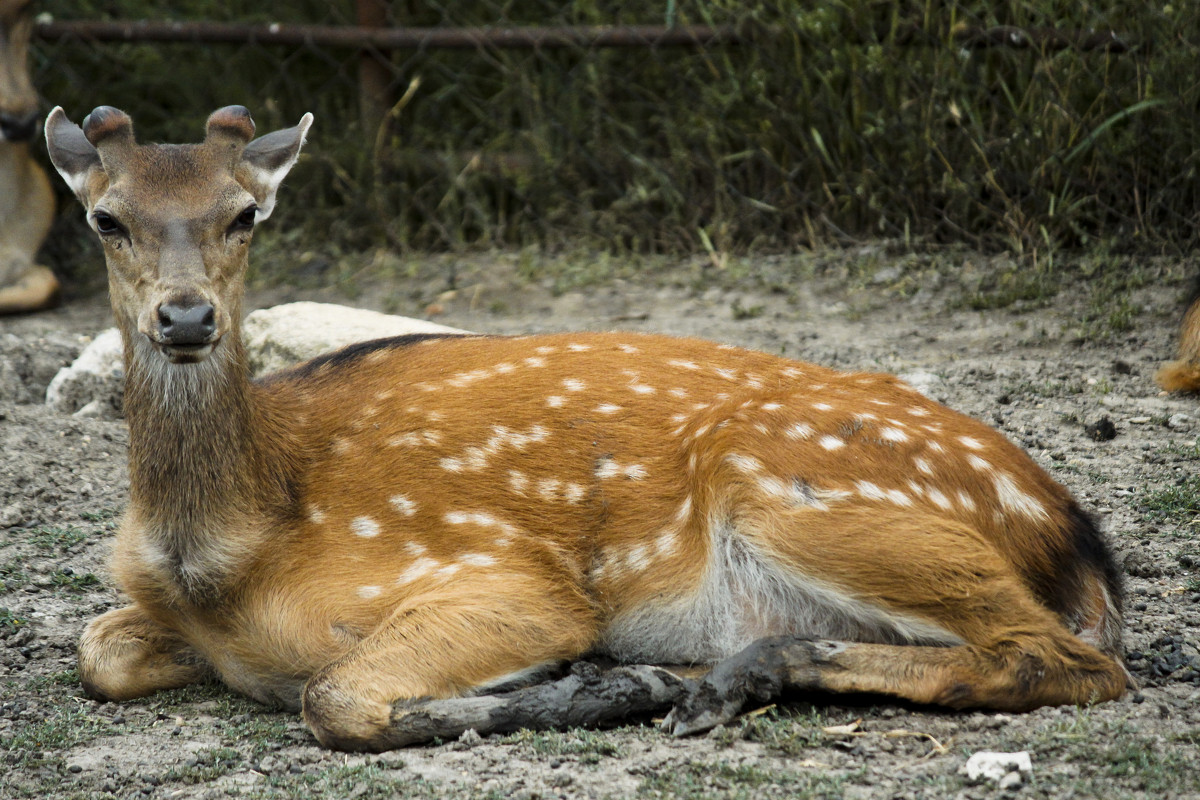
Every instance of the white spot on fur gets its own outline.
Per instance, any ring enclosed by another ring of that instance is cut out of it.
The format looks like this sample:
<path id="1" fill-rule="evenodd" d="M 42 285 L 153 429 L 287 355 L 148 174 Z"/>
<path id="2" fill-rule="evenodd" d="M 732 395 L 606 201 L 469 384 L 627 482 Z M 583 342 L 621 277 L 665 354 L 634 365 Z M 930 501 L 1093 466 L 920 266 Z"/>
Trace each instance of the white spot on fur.
<path id="1" fill-rule="evenodd" d="M 967 458 L 968 463 L 975 469 L 982 472 L 992 470 L 992 465 L 987 461 L 971 453 Z"/>
<path id="2" fill-rule="evenodd" d="M 886 491 L 888 499 L 892 502 L 903 507 L 908 507 L 912 505 L 913 501 L 905 492 L 897 489 L 890 489 Z"/>
<path id="3" fill-rule="evenodd" d="M 700 367 L 695 362 L 684 360 L 668 360 L 667 365 L 689 370 L 698 370 Z"/>
<path id="4" fill-rule="evenodd" d="M 907 413 L 912 416 L 919 417 L 924 417 L 928 416 L 930 412 L 926 409 L 921 407 L 914 407 L 907 409 Z"/>
<path id="5" fill-rule="evenodd" d="M 590 350 L 591 346 L 586 344 L 576 343 L 569 343 L 567 346 L 568 350 L 575 352 L 584 352 Z"/>
<path id="6" fill-rule="evenodd" d="M 512 470 L 508 473 L 510 489 L 516 494 L 524 495 L 528 484 L 528 478 L 522 473 L 516 470 Z"/>
<path id="7" fill-rule="evenodd" d="M 675 519 L 680 522 L 684 521 L 691 515 L 692 507 L 692 497 L 690 496 L 685 497 L 675 515 Z"/>
<path id="8" fill-rule="evenodd" d="M 441 563 L 434 559 L 426 557 L 416 559 L 412 564 L 400 574 L 396 581 L 396 585 L 404 585 L 412 582 L 428 574 Z"/>
<path id="9" fill-rule="evenodd" d="M 594 409 L 596 413 L 610 415 L 618 412 L 622 410 L 622 406 L 611 404 L 602 404 Z"/>
<path id="10" fill-rule="evenodd" d="M 816 402 L 812 403 L 812 407 L 820 411 L 829 411 L 833 409 L 833 406 L 827 403 L 823 402 Z"/>
<path id="11" fill-rule="evenodd" d="M 565 387 L 567 391 L 574 392 L 582 391 L 586 388 L 586 384 L 581 380 L 573 378 L 569 378 L 562 381 L 562 385 Z"/>
<path id="12" fill-rule="evenodd" d="M 552 346 L 539 346 L 534 350 L 540 355 L 547 355 L 555 352 L 556 348 Z"/>
<path id="13" fill-rule="evenodd" d="M 640 352 L 639 348 L 628 344 L 620 344 L 616 346 L 623 352 L 627 354 L 635 354 Z"/>
<path id="14" fill-rule="evenodd" d="M 562 396 L 549 396 L 546 401 L 547 406 L 554 408 L 562 407 L 566 401 Z"/>
<path id="15" fill-rule="evenodd" d="M 969 449 L 976 450 L 981 450 L 985 446 L 980 442 L 972 437 L 964 436 L 958 437 L 959 442 Z"/>
<path id="16" fill-rule="evenodd" d="M 957 499 L 960 505 L 967 511 L 973 511 L 976 509 L 976 505 L 972 497 L 964 491 L 960 490 L 957 494 Z"/>
<path id="17" fill-rule="evenodd" d="M 678 533 L 672 530 L 668 530 L 660 534 L 655 541 L 655 550 L 657 555 L 662 556 L 668 556 L 676 551 L 678 544 Z"/>
<path id="18" fill-rule="evenodd" d="M 652 394 L 657 390 L 653 387 L 648 385 L 637 383 L 631 383 L 628 388 L 634 392 L 640 394 Z"/>
<path id="19" fill-rule="evenodd" d="M 687 390 L 681 387 L 674 387 L 667 392 L 674 397 L 682 399 L 688 396 Z"/>
<path id="20" fill-rule="evenodd" d="M 631 480 L 635 480 L 639 481 L 645 479 L 648 475 L 647 470 L 641 465 L 633 464 L 624 468 L 624 473 L 627 478 Z"/>
<path id="21" fill-rule="evenodd" d="M 448 564 L 436 570 L 435 574 L 439 577 L 448 577 L 460 571 L 461 565 L 457 563 L 451 563 L 453 564 Z"/>
<path id="22" fill-rule="evenodd" d="M 423 555 L 427 552 L 427 548 L 423 545 L 417 542 L 409 541 L 404 544 L 403 548 L 407 554 L 414 557 L 418 557 Z"/>
<path id="23" fill-rule="evenodd" d="M 486 554 L 474 553 L 468 553 L 460 556 L 459 561 L 464 564 L 471 566 L 485 567 L 494 565 L 497 561 L 494 557 Z"/>
<path id="24" fill-rule="evenodd" d="M 501 362 L 493 367 L 494 371 L 499 374 L 506 374 L 515 370 L 516 366 L 511 363 L 505 362 Z"/>
<path id="25" fill-rule="evenodd" d="M 926 475 L 933 475 L 933 470 L 929 463 L 926 459 L 919 457 L 915 457 L 913 460 L 914 465 L 918 471 Z"/>
<path id="26" fill-rule="evenodd" d="M 741 473 L 746 474 L 752 474 L 762 471 L 763 467 L 762 463 L 754 457 L 741 454 L 729 454 L 725 460 Z"/>
<path id="27" fill-rule="evenodd" d="M 640 572 L 647 568 L 650 563 L 645 545 L 638 545 L 630 550 L 625 559 L 627 568 L 631 570 Z"/>
<path id="28" fill-rule="evenodd" d="M 608 458 L 604 458 L 597 466 L 595 470 L 595 477 L 602 479 L 607 479 L 615 477 L 621 473 L 621 469 L 614 459 Z"/>
<path id="29" fill-rule="evenodd" d="M 527 357 L 523 361 L 528 367 L 535 368 L 541 368 L 546 366 L 546 361 L 542 357 Z"/>
<path id="30" fill-rule="evenodd" d="M 815 432 L 813 426 L 805 422 L 796 422 L 785 430 L 785 435 L 789 438 L 796 440 L 802 440 L 810 438 Z"/>
<path id="31" fill-rule="evenodd" d="M 940 453 L 944 453 L 945 449 L 939 442 L 935 441 L 928 441 L 927 444 L 928 449 L 934 452 Z"/>
<path id="32" fill-rule="evenodd" d="M 994 476 L 993 480 L 998 499 L 1002 507 L 1011 512 L 1019 513 L 1034 519 L 1043 520 L 1049 517 L 1042 503 L 1032 496 L 1021 490 L 1007 473 L 999 472 Z"/>
<path id="33" fill-rule="evenodd" d="M 369 600 L 379 596 L 382 591 L 382 587 L 375 585 L 366 585 L 358 587 L 356 594 L 362 599 Z"/>
<path id="34" fill-rule="evenodd" d="M 559 493 L 562 482 L 557 479 L 544 479 L 539 482 L 537 490 L 540 497 L 546 501 L 552 501 L 558 498 Z"/>
<path id="35" fill-rule="evenodd" d="M 586 488 L 580 484 L 574 483 L 567 483 L 563 489 L 563 498 L 569 504 L 573 505 L 577 504 L 583 499 L 586 494 Z"/>
<path id="36" fill-rule="evenodd" d="M 880 432 L 880 438 L 887 442 L 901 443 L 909 440 L 908 434 L 898 428 L 892 427 L 885 427 Z"/>
<path id="37" fill-rule="evenodd" d="M 353 533 L 358 536 L 365 538 L 372 538 L 378 536 L 380 532 L 380 525 L 373 519 L 366 516 L 359 516 L 352 520 L 350 527 Z"/>
<path id="38" fill-rule="evenodd" d="M 452 472 L 459 473 L 463 471 L 463 463 L 461 459 L 457 458 L 446 457 L 439 460 L 439 464 L 444 470 Z"/>
<path id="39" fill-rule="evenodd" d="M 888 499 L 888 495 L 885 491 L 875 484 L 867 481 L 857 481 L 855 484 L 856 489 L 860 495 L 867 499 L 876 500 L 881 500 Z"/>
<path id="40" fill-rule="evenodd" d="M 845 446 L 845 442 L 839 438 L 829 435 L 825 435 L 818 440 L 818 444 L 829 452 Z"/>
<path id="41" fill-rule="evenodd" d="M 950 499 L 941 491 L 930 486 L 927 490 L 927 494 L 930 500 L 941 509 L 946 510 L 950 510 L 952 506 Z"/>
<path id="42" fill-rule="evenodd" d="M 397 494 L 390 497 L 390 502 L 396 509 L 399 513 L 405 516 L 411 516 L 415 514 L 416 506 L 412 500 L 403 495 Z"/>
<path id="43" fill-rule="evenodd" d="M 326 520 L 326 515 L 320 508 L 315 505 L 309 505 L 308 510 L 308 517 L 311 522 L 318 525 L 323 524 Z"/>
<path id="44" fill-rule="evenodd" d="M 736 370 L 725 368 L 714 367 L 713 372 L 720 377 L 729 380 L 736 380 L 737 376 Z"/>

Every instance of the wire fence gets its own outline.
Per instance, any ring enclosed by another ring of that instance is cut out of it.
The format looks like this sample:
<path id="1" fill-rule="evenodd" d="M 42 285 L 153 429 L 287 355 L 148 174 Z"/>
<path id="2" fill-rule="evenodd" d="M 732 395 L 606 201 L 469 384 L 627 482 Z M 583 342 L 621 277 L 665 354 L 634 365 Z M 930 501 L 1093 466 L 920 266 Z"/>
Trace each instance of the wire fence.
<path id="1" fill-rule="evenodd" d="M 996 3 L 875 0 L 665 0 L 659 3 L 528 0 L 308 0 L 269 10 L 248 2 L 148 4 L 146 0 L 50 1 L 35 33 L 34 76 L 44 96 L 79 119 L 97 104 L 117 105 L 132 114 L 143 140 L 194 141 L 211 109 L 234 102 L 250 107 L 262 131 L 293 123 L 307 110 L 317 115 L 309 152 L 290 183 L 303 201 L 281 211 L 290 230 L 353 247 L 384 242 L 403 249 L 593 243 L 617 250 L 670 251 L 774 249 L 875 237 L 959 242 L 1019 250 L 1095 244 L 1127 249 L 1183 248 L 1196 236 L 1197 86 L 1193 75 L 1200 38 L 1200 11 L 1124 1 L 1105 8 L 1040 0 Z"/>

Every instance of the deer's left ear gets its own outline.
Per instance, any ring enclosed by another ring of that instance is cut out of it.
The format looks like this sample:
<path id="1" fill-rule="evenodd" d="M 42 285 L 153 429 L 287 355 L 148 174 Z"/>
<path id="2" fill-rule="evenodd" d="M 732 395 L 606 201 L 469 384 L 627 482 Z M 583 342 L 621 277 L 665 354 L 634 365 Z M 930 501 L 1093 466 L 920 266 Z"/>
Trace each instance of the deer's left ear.
<path id="1" fill-rule="evenodd" d="M 313 115 L 307 112 L 295 127 L 273 132 L 253 140 L 245 146 L 235 172 L 238 182 L 255 197 L 258 208 L 256 223 L 264 220 L 272 213 L 278 188 L 298 158 L 306 134 L 313 121 Z"/>
<path id="2" fill-rule="evenodd" d="M 61 107 L 57 107 L 46 117 L 45 132 L 48 151 L 53 165 L 85 208 L 90 208 L 88 197 L 88 183 L 93 171 L 103 171 L 100 156 L 95 146 L 89 141 L 80 127 L 69 120 Z"/>

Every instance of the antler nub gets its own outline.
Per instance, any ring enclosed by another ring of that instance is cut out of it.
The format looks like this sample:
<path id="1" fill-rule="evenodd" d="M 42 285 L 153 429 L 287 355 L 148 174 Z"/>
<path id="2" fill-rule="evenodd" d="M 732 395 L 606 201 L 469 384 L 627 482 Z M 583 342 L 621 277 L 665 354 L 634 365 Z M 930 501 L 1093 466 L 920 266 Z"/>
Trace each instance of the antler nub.
<path id="1" fill-rule="evenodd" d="M 101 106 L 96 108 L 83 120 L 82 129 L 86 138 L 96 149 L 106 172 L 112 175 L 117 169 L 122 159 L 135 145 L 132 119 L 121 110 L 108 106 Z"/>
<path id="2" fill-rule="evenodd" d="M 244 106 L 232 105 L 217 110 L 209 116 L 206 127 L 205 146 L 218 151 L 226 151 L 229 156 L 229 165 L 231 169 L 240 157 L 245 146 L 253 139 L 256 128 L 250 113 Z"/>

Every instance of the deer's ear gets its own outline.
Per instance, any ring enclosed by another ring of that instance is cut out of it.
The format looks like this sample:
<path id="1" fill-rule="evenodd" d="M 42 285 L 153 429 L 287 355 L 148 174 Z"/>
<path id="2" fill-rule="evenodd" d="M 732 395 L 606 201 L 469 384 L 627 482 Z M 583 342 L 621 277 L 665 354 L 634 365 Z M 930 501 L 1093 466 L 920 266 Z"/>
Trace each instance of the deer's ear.
<path id="1" fill-rule="evenodd" d="M 236 169 L 237 180 L 255 197 L 258 208 L 257 221 L 262 221 L 272 213 L 278 188 L 298 158 L 306 134 L 313 121 L 313 114 L 306 113 L 297 126 L 267 134 L 252 141 L 246 145 Z"/>
<path id="2" fill-rule="evenodd" d="M 47 117 L 45 125 L 46 140 L 50 158 L 55 168 L 85 207 L 89 205 L 88 194 L 89 178 L 97 171 L 103 171 L 98 151 L 87 138 L 80 127 L 68 119 L 61 107 L 56 107 Z"/>

